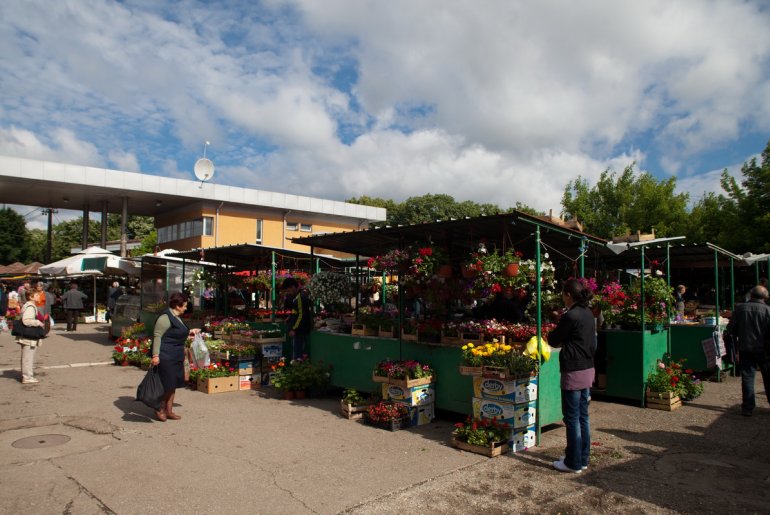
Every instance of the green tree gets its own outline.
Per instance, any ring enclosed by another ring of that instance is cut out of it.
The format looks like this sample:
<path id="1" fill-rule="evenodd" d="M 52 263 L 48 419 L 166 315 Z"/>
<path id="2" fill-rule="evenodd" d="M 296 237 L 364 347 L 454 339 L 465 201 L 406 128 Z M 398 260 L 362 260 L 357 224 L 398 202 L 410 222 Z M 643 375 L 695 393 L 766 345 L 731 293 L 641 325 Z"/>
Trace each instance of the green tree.
<path id="1" fill-rule="evenodd" d="M 43 229 L 32 229 L 28 231 L 28 240 L 29 250 L 28 259 L 31 261 L 37 261 L 42 263 L 46 263 L 47 233 L 47 231 Z"/>
<path id="2" fill-rule="evenodd" d="M 659 181 L 647 172 L 635 173 L 633 163 L 618 175 L 609 169 L 604 171 L 596 185 L 591 188 L 586 179 L 579 177 L 566 185 L 562 200 L 562 215 L 569 219 L 577 219 L 583 223 L 586 231 L 601 237 L 608 238 L 630 231 L 648 232 L 654 228 L 657 236 L 682 236 L 688 228 L 687 217 L 687 205 L 689 197 L 687 194 L 675 194 L 676 178 L 671 178 Z"/>
<path id="3" fill-rule="evenodd" d="M 0 262 L 7 265 L 17 261 L 23 262 L 27 260 L 29 250 L 28 233 L 25 220 L 22 216 L 11 208 L 5 207 L 0 210 L 0 226 L 2 229 L 0 232 Z"/>
<path id="4" fill-rule="evenodd" d="M 729 231 L 725 232 L 723 244 L 728 249 L 738 253 L 749 251 L 759 253 L 770 251 L 770 141 L 761 155 L 761 163 L 757 164 L 757 159 L 753 158 L 742 165 L 741 172 L 743 179 L 740 183 L 725 170 L 722 172 L 721 185 L 727 194 L 723 201 L 723 205 L 734 218 L 730 220 Z"/>
<path id="5" fill-rule="evenodd" d="M 150 233 L 145 235 L 142 239 L 140 246 L 130 251 L 130 256 L 141 256 L 149 253 L 153 253 L 157 244 L 157 232 L 153 229 Z"/>

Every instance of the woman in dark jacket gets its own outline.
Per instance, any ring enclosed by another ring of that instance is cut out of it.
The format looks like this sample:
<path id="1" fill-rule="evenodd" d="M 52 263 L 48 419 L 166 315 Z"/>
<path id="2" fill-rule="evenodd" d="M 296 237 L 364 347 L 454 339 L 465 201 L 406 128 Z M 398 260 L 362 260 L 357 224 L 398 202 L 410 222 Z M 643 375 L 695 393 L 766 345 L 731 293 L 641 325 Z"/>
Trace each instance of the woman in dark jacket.
<path id="1" fill-rule="evenodd" d="M 176 389 L 185 385 L 184 374 L 185 343 L 190 333 L 200 332 L 199 328 L 191 331 L 179 317 L 186 311 L 188 301 L 187 297 L 178 291 L 169 295 L 168 308 L 157 320 L 154 328 L 152 352 L 152 365 L 158 366 L 159 375 L 165 392 L 159 407 L 156 411 L 156 415 L 160 421 L 173 420 L 178 420 L 182 417 L 173 412 L 173 403 Z"/>
<path id="2" fill-rule="evenodd" d="M 590 452 L 590 433 L 588 407 L 591 386 L 594 380 L 594 356 L 596 348 L 596 332 L 595 319 L 588 305 L 594 294 L 577 279 L 570 279 L 563 284 L 562 299 L 567 309 L 554 330 L 549 334 L 548 343 L 554 347 L 561 347 L 560 360 L 562 408 L 567 434 L 567 443 L 565 455 L 560 460 L 553 462 L 553 467 L 562 472 L 578 473 L 588 468 Z"/>

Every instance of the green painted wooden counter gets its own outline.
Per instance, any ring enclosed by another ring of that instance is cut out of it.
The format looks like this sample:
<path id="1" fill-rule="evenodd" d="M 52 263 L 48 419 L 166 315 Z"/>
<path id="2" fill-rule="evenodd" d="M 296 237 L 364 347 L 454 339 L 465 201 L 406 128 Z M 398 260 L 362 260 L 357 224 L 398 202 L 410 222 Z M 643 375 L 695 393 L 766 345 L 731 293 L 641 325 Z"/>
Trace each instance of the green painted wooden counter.
<path id="1" fill-rule="evenodd" d="M 657 332 L 645 331 L 607 330 L 602 332 L 606 345 L 606 364 L 607 386 L 603 393 L 609 396 L 634 400 L 644 406 L 647 377 L 657 364 L 657 360 L 663 358 L 667 351 L 668 331 L 665 329 Z"/>
<path id="2" fill-rule="evenodd" d="M 331 382 L 333 386 L 344 388 L 354 388 L 362 392 L 379 393 L 381 386 L 371 380 L 372 371 L 379 362 L 386 359 L 399 360 L 411 359 L 430 364 L 436 372 L 436 408 L 467 415 L 472 413 L 473 382 L 471 376 L 461 376 L 458 370 L 461 359 L 461 351 L 458 347 L 399 340 L 391 338 L 366 337 L 316 331 L 311 333 L 310 356 L 313 361 L 322 360 L 333 365 Z M 554 353 L 551 360 L 542 366 L 539 389 L 541 427 L 562 420 L 558 353 Z"/>
<path id="3" fill-rule="evenodd" d="M 677 361 L 682 359 L 686 359 L 686 367 L 695 371 L 702 372 L 709 370 L 707 365 L 702 343 L 703 340 L 712 338 L 715 326 L 711 325 L 695 325 L 673 324 L 670 326 L 671 338 L 671 354 L 672 360 Z M 724 331 L 724 326 L 719 329 Z"/>

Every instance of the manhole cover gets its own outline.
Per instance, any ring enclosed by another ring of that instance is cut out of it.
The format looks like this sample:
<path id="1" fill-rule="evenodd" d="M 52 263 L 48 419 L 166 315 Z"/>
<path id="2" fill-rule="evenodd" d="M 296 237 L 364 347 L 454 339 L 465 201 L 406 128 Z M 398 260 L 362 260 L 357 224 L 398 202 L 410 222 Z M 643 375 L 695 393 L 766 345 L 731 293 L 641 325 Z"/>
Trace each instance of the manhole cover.
<path id="1" fill-rule="evenodd" d="M 16 448 L 29 449 L 52 447 L 64 444 L 70 441 L 72 438 L 66 435 L 54 434 L 47 434 L 43 435 L 40 435 L 28 437 L 17 440 L 12 443 L 12 446 Z"/>

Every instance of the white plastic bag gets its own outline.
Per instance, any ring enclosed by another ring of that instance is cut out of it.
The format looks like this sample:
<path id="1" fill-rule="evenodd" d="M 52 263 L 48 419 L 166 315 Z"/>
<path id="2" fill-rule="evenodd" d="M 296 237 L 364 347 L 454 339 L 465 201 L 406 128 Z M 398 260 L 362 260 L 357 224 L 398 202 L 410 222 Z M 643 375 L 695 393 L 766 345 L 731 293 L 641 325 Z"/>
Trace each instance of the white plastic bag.
<path id="1" fill-rule="evenodd" d="M 196 367 L 201 368 L 208 367 L 210 364 L 210 357 L 208 349 L 200 333 L 196 333 L 191 347 Z"/>
<path id="2" fill-rule="evenodd" d="M 53 317 L 49 315 L 50 329 L 53 329 L 55 325 L 55 323 Z"/>
<path id="3" fill-rule="evenodd" d="M 0 332 L 7 332 L 9 329 L 7 322 L 5 318 L 0 318 Z"/>

